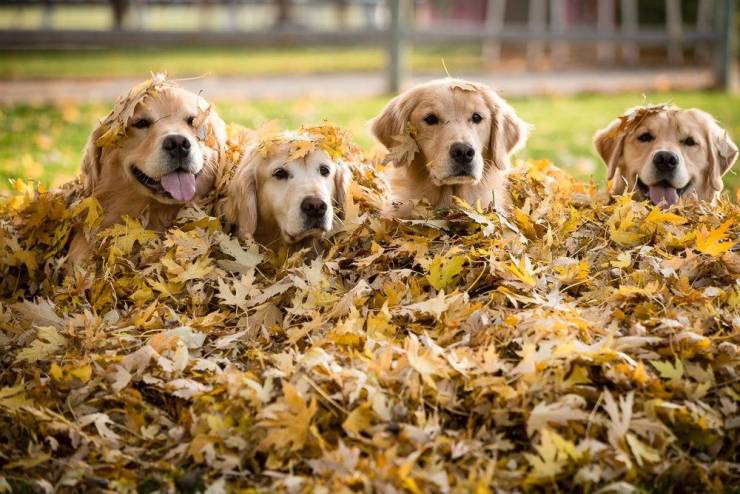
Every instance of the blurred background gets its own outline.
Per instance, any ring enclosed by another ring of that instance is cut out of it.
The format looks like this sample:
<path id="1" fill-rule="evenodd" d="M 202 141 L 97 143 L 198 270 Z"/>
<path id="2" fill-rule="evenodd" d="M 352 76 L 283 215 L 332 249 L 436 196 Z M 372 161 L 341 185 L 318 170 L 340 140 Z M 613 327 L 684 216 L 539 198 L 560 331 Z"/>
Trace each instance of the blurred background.
<path id="1" fill-rule="evenodd" d="M 737 94 L 740 0 L 0 0 L 0 190 L 9 188 L 9 178 L 31 178 L 55 187 L 76 175 L 87 134 L 120 95 L 154 71 L 162 71 L 214 102 L 223 119 L 253 128 L 276 118 L 286 129 L 327 119 L 351 129 L 357 142 L 369 152 L 377 151 L 366 125 L 394 93 L 416 83 L 448 74 L 485 82 L 498 90 L 535 129 L 521 158 L 547 159 L 584 179 L 591 178 L 603 187 L 604 167 L 591 148 L 592 133 L 633 105 L 670 101 L 680 106 L 697 106 L 713 114 L 736 140 L 740 140 L 740 98 Z M 735 196 L 740 192 L 740 173 L 731 171 L 726 180 Z"/>

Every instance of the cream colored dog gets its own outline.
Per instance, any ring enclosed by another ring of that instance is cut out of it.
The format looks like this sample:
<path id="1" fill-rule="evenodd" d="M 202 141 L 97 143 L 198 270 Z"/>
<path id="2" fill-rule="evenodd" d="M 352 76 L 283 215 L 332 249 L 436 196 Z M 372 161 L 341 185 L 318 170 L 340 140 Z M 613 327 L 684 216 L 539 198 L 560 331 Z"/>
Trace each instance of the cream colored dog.
<path id="1" fill-rule="evenodd" d="M 491 89 L 481 84 L 456 79 L 446 78 L 420 85 L 394 98 L 372 122 L 372 130 L 375 136 L 389 151 L 389 159 L 397 167 L 390 172 L 391 200 L 394 204 L 389 213 L 401 216 L 405 214 L 397 203 L 417 199 L 425 199 L 434 207 L 449 207 L 452 203 L 452 197 L 456 196 L 471 204 L 479 201 L 484 208 L 492 204 L 504 210 L 508 202 L 505 172 L 510 166 L 510 157 L 526 140 L 529 126 L 520 119 L 509 105 Z"/>
<path id="2" fill-rule="evenodd" d="M 341 209 L 349 183 L 350 175 L 346 167 L 333 161 L 326 152 L 318 148 L 311 150 L 301 157 L 292 157 L 291 144 L 287 138 L 296 136 L 285 134 L 286 142 L 277 143 L 266 153 L 263 146 L 255 145 L 247 151 L 230 183 L 225 198 L 219 203 L 219 210 L 227 222 L 235 226 L 238 234 L 242 239 L 250 235 L 258 242 L 267 247 L 274 247 L 283 244 L 294 244 L 305 240 L 317 238 L 332 230 L 334 219 Z"/>
<path id="3" fill-rule="evenodd" d="M 141 217 L 148 228 L 158 230 L 168 228 L 183 205 L 209 192 L 213 186 L 219 161 L 219 153 L 225 142 L 225 124 L 202 97 L 167 83 L 136 95 L 138 103 L 131 94 L 116 107 L 121 111 L 111 113 L 91 135 L 86 146 L 81 172 L 86 195 L 97 198 L 103 209 L 102 228 L 121 221 L 122 216 Z M 81 233 L 76 233 L 70 248 L 70 259 L 78 258 L 87 251 L 87 241 Z"/>
<path id="4" fill-rule="evenodd" d="M 738 148 L 728 135 L 709 114 L 697 109 L 682 109 L 669 105 L 636 107 L 595 134 L 594 141 L 595 148 L 608 167 L 608 179 L 613 180 L 610 190 L 613 194 L 621 194 L 626 191 L 633 191 L 636 200 L 649 199 L 653 204 L 674 205 L 683 196 L 694 196 L 703 201 L 715 201 L 723 187 L 722 176 L 732 167 L 738 156 Z"/>

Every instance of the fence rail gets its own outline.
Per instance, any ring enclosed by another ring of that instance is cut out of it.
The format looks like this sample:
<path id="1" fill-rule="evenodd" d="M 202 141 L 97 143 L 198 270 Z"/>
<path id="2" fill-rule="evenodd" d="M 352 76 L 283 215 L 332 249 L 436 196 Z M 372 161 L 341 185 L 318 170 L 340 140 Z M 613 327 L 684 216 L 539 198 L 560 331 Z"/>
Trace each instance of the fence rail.
<path id="1" fill-rule="evenodd" d="M 566 50 L 564 44 L 598 44 L 599 60 L 612 61 L 615 47 L 620 47 L 627 61 L 635 62 L 639 47 L 667 46 L 670 61 L 679 61 L 686 45 L 711 53 L 717 87 L 728 88 L 732 85 L 735 9 L 735 0 L 700 0 L 696 29 L 686 29 L 681 20 L 679 0 L 666 0 L 667 17 L 665 29 L 640 29 L 637 20 L 637 0 L 620 0 L 622 19 L 620 29 L 616 29 L 614 15 L 615 0 L 598 0 L 599 22 L 591 28 L 564 29 L 562 23 L 565 0 L 552 0 L 551 26 L 545 22 L 544 0 L 530 0 L 530 18 L 528 23 L 516 26 L 504 25 L 502 16 L 507 0 L 488 0 L 489 16 L 482 24 L 459 26 L 414 27 L 410 23 L 412 0 L 387 0 L 389 20 L 385 29 L 371 27 L 340 31 L 299 29 L 287 30 L 216 30 L 168 31 L 139 29 L 129 30 L 70 30 L 46 29 L 22 30 L 18 29 L 0 30 L 0 49 L 80 47 L 202 46 L 207 45 L 267 47 L 276 46 L 386 46 L 388 54 L 387 85 L 390 92 L 398 91 L 408 71 L 405 53 L 408 46 L 430 44 L 481 43 L 496 55 L 501 42 L 528 42 L 528 56 L 541 56 L 545 44 L 552 44 L 553 58 L 562 59 Z M 260 3 L 266 0 L 228 0 L 235 4 Z M 371 3 L 377 0 L 348 0 L 352 3 Z M 188 3 L 196 0 L 178 0 L 173 3 Z M 317 0 L 304 0 L 308 4 Z M 1 0 L 6 4 L 13 0 Z"/>

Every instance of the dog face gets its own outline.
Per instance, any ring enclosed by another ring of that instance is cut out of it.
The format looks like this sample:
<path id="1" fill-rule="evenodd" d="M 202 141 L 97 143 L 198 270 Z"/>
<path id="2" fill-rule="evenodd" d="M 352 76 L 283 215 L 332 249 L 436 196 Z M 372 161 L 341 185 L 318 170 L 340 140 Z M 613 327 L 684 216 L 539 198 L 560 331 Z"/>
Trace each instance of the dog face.
<path id="1" fill-rule="evenodd" d="M 96 195 L 108 195 L 115 194 L 129 198 L 132 203 L 147 200 L 166 205 L 179 205 L 190 201 L 199 193 L 206 192 L 208 187 L 202 176 L 208 175 L 212 184 L 212 174 L 204 174 L 207 168 L 215 168 L 218 161 L 218 148 L 225 140 L 225 125 L 215 112 L 209 111 L 209 105 L 203 98 L 188 91 L 174 87 L 166 87 L 144 98 L 135 107 L 131 116 L 126 123 L 124 134 L 113 146 L 100 147 L 95 143 L 106 130 L 99 127 L 91 136 L 83 163 L 83 176 L 88 190 Z M 206 145 L 211 138 L 216 144 Z"/>
<path id="2" fill-rule="evenodd" d="M 488 166 L 492 164 L 501 169 L 507 168 L 509 157 L 524 140 L 528 128 L 516 115 L 512 108 L 491 89 L 482 85 L 454 79 L 440 79 L 414 88 L 393 99 L 372 123 L 372 130 L 378 140 L 390 150 L 396 143 L 395 137 L 408 133 L 417 143 L 419 150 L 416 157 L 426 170 L 431 181 L 438 186 L 454 184 L 476 184 L 480 182 Z"/>
<path id="3" fill-rule="evenodd" d="M 220 209 L 226 220 L 237 226 L 239 237 L 253 235 L 257 240 L 266 244 L 279 239 L 288 245 L 305 239 L 319 237 L 332 229 L 335 215 L 344 202 L 345 193 L 348 186 L 349 175 L 345 167 L 333 161 L 326 152 L 317 149 L 309 152 L 302 158 L 290 159 L 290 145 L 284 142 L 272 150 L 266 159 L 257 149 L 246 155 L 230 185 L 229 189 Z"/>
<path id="4" fill-rule="evenodd" d="M 609 179 L 615 178 L 612 192 L 621 193 L 627 190 L 634 190 L 637 199 L 649 199 L 653 204 L 674 205 L 683 195 L 695 195 L 698 199 L 712 201 L 722 188 L 722 176 L 730 169 L 737 157 L 737 147 L 708 113 L 695 109 L 683 110 L 673 107 L 649 107 L 646 114 L 640 116 L 639 112 L 645 110 L 638 108 L 631 112 L 633 125 L 626 125 L 619 119 L 595 135 L 595 147 L 609 167 Z"/>

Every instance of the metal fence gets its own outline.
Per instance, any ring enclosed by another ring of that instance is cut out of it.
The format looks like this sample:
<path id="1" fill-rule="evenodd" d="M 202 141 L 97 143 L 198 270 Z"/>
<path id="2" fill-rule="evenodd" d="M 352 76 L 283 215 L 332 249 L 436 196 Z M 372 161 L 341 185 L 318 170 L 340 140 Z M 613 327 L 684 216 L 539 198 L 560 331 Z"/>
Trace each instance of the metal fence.
<path id="1" fill-rule="evenodd" d="M 641 47 L 666 47 L 670 63 L 681 63 L 685 48 L 692 48 L 713 66 L 717 88 L 729 88 L 732 82 L 736 0 L 697 0 L 696 22 L 690 25 L 682 21 L 682 0 L 665 0 L 665 20 L 660 26 L 644 27 L 639 22 L 639 0 L 595 0 L 596 22 L 571 27 L 566 24 L 568 2 L 577 0 L 485 0 L 485 16 L 477 22 L 437 22 L 432 26 L 413 21 L 414 0 L 386 0 L 383 6 L 385 21 L 380 25 L 367 24 L 359 27 L 327 30 L 300 28 L 240 30 L 236 29 L 158 30 L 131 28 L 105 30 L 40 28 L 0 30 L 0 49 L 84 47 L 217 46 L 273 47 L 278 46 L 385 46 L 388 54 L 387 87 L 390 92 L 397 92 L 408 72 L 407 53 L 412 46 L 433 44 L 452 45 L 463 43 L 481 43 L 486 57 L 496 59 L 502 43 L 514 42 L 527 44 L 526 57 L 533 59 L 540 58 L 547 48 L 555 66 L 567 57 L 569 45 L 596 44 L 599 61 L 614 62 L 618 50 L 626 64 L 636 63 Z M 298 0 L 298 4 L 354 4 L 376 9 L 377 0 Z M 527 2 L 526 22 L 512 23 L 506 21 L 506 11 L 514 6 L 520 8 Z M 47 7 L 62 3 L 91 4 L 103 0 L 24 0 L 24 6 L 34 1 Z M 207 4 L 215 0 L 151 0 L 160 4 Z M 217 0 L 231 6 L 265 4 L 270 0 Z M 11 5 L 18 0 L 0 0 L 0 5 Z M 133 0 L 140 6 L 149 0 Z"/>

